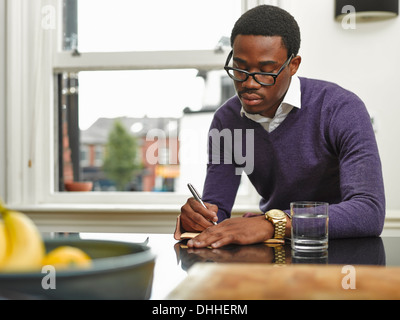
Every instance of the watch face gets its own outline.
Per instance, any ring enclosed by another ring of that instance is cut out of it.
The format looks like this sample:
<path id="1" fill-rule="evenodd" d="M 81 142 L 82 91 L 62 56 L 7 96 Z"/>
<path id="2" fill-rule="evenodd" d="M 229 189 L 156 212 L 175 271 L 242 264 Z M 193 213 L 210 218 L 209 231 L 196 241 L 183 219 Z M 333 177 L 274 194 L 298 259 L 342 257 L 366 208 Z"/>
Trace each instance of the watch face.
<path id="1" fill-rule="evenodd" d="M 285 215 L 282 211 L 278 210 L 271 210 L 269 211 L 268 212 L 268 216 L 272 218 L 281 218 L 285 216 Z"/>

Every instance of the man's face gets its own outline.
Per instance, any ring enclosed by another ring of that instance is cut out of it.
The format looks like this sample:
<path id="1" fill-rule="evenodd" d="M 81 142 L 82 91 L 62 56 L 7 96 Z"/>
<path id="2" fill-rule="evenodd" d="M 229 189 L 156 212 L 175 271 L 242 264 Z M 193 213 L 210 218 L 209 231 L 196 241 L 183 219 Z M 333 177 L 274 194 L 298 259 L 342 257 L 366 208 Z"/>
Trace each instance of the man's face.
<path id="1" fill-rule="evenodd" d="M 247 35 L 239 35 L 234 39 L 232 63 L 234 68 L 242 69 L 251 72 L 264 72 L 277 73 L 288 58 L 288 54 L 287 50 L 282 43 L 281 37 L 277 36 L 270 37 Z M 234 81 L 236 90 L 245 111 L 251 114 L 259 114 L 269 118 L 273 118 L 288 89 L 291 80 L 291 76 L 295 74 L 301 61 L 301 57 L 297 56 L 292 59 L 290 64 L 282 71 L 276 79 L 275 85 L 271 86 L 263 86 L 256 82 L 253 77 L 249 77 L 246 81 L 242 82 Z"/>

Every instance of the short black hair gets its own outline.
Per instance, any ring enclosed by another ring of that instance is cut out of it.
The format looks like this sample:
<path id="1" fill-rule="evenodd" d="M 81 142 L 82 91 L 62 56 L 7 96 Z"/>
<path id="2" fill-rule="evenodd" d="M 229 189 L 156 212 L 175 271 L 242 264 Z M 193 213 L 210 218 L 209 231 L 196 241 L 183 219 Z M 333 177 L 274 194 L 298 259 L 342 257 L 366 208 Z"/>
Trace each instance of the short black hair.
<path id="1" fill-rule="evenodd" d="M 232 30 L 231 37 L 231 45 L 233 48 L 234 41 L 237 35 L 251 35 L 274 36 L 281 36 L 283 44 L 286 48 L 288 52 L 288 57 L 292 54 L 296 56 L 300 48 L 300 29 L 294 17 L 284 10 L 278 7 L 270 5 L 260 5 L 249 10 L 242 15 L 236 22 Z"/>

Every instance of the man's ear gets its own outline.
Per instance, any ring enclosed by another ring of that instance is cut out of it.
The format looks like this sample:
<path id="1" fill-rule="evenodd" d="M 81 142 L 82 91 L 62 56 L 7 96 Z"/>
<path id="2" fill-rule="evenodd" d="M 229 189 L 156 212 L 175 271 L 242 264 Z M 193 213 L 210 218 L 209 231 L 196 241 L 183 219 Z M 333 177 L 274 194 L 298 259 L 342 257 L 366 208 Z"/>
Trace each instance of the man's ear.
<path id="1" fill-rule="evenodd" d="M 292 58 L 290 65 L 290 71 L 292 77 L 297 71 L 301 63 L 301 56 L 297 55 L 296 57 Z"/>

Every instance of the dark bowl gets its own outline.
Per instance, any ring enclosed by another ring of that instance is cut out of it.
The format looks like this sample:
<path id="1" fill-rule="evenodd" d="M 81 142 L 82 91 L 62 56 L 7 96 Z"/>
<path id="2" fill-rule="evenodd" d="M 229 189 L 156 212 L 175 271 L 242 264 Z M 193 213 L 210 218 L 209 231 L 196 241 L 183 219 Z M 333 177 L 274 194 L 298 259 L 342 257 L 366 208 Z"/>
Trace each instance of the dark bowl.
<path id="1" fill-rule="evenodd" d="M 46 250 L 49 251 L 59 246 L 72 246 L 80 248 L 92 258 L 92 268 L 58 271 L 54 273 L 45 269 L 40 272 L 18 273 L 0 273 L 0 298 L 21 299 L 88 299 L 92 300 L 103 299 L 111 300 L 133 299 L 138 300 L 149 299 L 152 287 L 155 256 L 147 245 L 141 244 L 103 240 L 65 239 L 51 239 L 45 240 Z M 55 289 L 49 288 L 50 284 L 55 284 Z"/>

